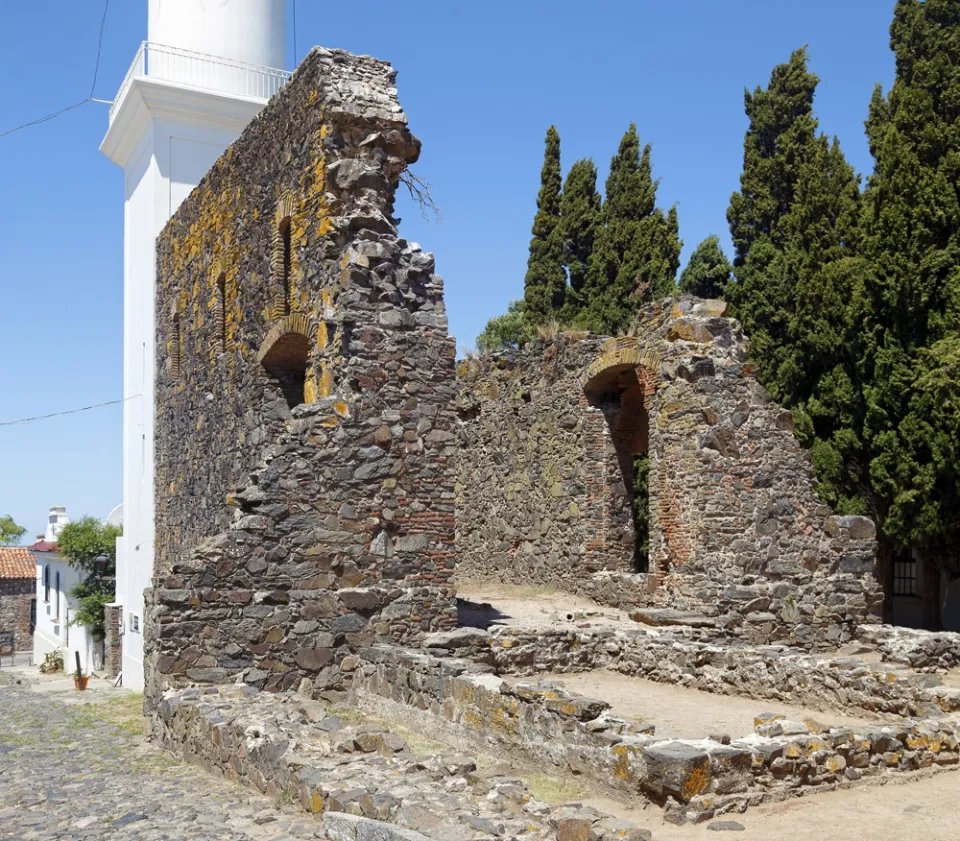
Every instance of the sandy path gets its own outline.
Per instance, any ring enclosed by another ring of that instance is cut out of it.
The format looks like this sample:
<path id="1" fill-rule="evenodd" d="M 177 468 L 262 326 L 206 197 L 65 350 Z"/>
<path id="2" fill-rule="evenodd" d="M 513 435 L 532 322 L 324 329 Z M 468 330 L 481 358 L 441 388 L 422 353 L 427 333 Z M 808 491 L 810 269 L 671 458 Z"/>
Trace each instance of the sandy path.
<path id="1" fill-rule="evenodd" d="M 538 676 L 553 683 L 557 683 L 579 694 L 607 701 L 616 715 L 656 725 L 656 735 L 661 737 L 702 738 L 712 734 L 726 734 L 735 739 L 753 732 L 754 716 L 762 712 L 777 712 L 797 722 L 810 716 L 827 725 L 855 726 L 869 724 L 870 720 L 830 711 L 820 712 L 803 707 L 775 702 L 714 694 L 670 684 L 657 683 L 605 670 L 571 674 L 547 674 Z M 515 683 L 531 678 L 506 678 Z"/>
<path id="2" fill-rule="evenodd" d="M 901 841 L 956 841 L 960 836 L 960 771 L 948 771 L 934 776 L 905 782 L 861 787 L 813 795 L 751 809 L 741 815 L 725 815 L 719 820 L 736 820 L 746 830 L 718 836 L 745 841 Z M 665 822 L 654 806 L 644 811 L 630 814 L 631 819 L 651 830 L 656 841 L 694 841 L 717 838 L 718 833 L 707 828 L 709 823 L 693 826 L 675 826 Z"/>

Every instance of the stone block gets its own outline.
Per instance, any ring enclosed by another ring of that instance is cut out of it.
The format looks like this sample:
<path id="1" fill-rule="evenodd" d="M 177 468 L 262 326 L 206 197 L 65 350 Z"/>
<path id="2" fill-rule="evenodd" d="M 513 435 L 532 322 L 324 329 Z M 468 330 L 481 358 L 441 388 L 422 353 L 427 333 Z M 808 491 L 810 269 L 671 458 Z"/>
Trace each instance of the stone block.
<path id="1" fill-rule="evenodd" d="M 698 745 L 681 741 L 669 741 L 647 746 L 642 749 L 645 771 L 641 781 L 642 787 L 658 797 L 671 796 L 684 803 L 689 802 L 692 798 L 709 790 L 711 780 L 710 757 L 706 750 Z"/>

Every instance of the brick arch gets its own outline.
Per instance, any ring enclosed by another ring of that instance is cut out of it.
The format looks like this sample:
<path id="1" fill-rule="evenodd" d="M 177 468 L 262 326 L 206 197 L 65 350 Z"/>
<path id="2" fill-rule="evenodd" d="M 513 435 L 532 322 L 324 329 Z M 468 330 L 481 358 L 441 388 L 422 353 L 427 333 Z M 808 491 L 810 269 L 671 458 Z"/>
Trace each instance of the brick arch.
<path id="1" fill-rule="evenodd" d="M 305 314 L 297 312 L 284 317 L 274 323 L 261 343 L 255 358 L 260 365 L 277 343 L 285 336 L 289 334 L 300 334 L 310 342 L 311 330 L 310 318 Z"/>
<path id="2" fill-rule="evenodd" d="M 660 360 L 658 354 L 643 348 L 634 337 L 619 337 L 604 344 L 599 355 L 583 371 L 580 380 L 584 430 L 585 477 L 587 486 L 585 561 L 589 570 L 652 571 L 655 567 L 651 551 L 644 565 L 642 553 L 637 553 L 637 534 L 633 506 L 636 457 L 650 452 L 651 467 L 656 457 L 650 444 L 650 399 L 657 389 Z"/>
<path id="3" fill-rule="evenodd" d="M 280 319 L 269 331 L 258 349 L 256 360 L 261 366 L 263 373 L 278 386 L 291 409 L 298 405 L 313 402 L 316 392 L 311 363 L 312 343 L 310 337 L 310 320 L 304 313 L 295 313 Z"/>
<path id="4" fill-rule="evenodd" d="M 289 315 L 294 308 L 293 277 L 298 266 L 292 235 L 293 224 L 296 211 L 296 202 L 293 195 L 285 189 L 278 197 L 273 219 L 272 233 L 271 274 L 273 289 L 272 317 L 276 319 Z"/>

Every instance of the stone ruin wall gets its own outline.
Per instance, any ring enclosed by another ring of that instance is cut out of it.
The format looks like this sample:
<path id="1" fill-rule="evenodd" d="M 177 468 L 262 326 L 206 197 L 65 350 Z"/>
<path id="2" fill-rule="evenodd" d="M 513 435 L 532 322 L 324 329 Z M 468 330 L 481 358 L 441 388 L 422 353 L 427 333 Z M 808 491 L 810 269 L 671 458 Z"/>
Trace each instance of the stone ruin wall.
<path id="1" fill-rule="evenodd" d="M 33 636 L 30 618 L 31 614 L 31 603 L 36 597 L 36 581 L 32 578 L 27 579 L 0 579 L 0 630 L 13 633 L 13 647 L 15 652 L 33 651 Z"/>
<path id="2" fill-rule="evenodd" d="M 317 691 L 342 686 L 354 651 L 377 640 L 414 642 L 421 634 L 455 625 L 454 524 L 455 353 L 432 255 L 398 237 L 392 204 L 400 173 L 419 156 L 419 146 L 397 101 L 394 71 L 383 61 L 317 48 L 208 174 L 164 229 L 158 240 L 156 434 L 156 577 L 148 601 L 145 646 L 153 697 L 165 686 L 243 678 L 249 684 L 274 691 L 311 681 Z"/>
<path id="3" fill-rule="evenodd" d="M 715 619 L 719 632 L 752 644 L 779 641 L 810 648 L 827 647 L 851 639 L 858 623 L 878 621 L 882 595 L 874 575 L 876 529 L 863 517 L 838 517 L 817 501 L 809 456 L 795 440 L 791 413 L 776 405 L 757 380 L 739 324 L 724 315 L 724 303 L 685 298 L 644 308 L 628 337 L 613 339 L 562 333 L 552 342 L 534 342 L 522 351 L 463 361 L 458 368 L 459 455 L 457 489 L 458 579 L 554 586 L 623 607 L 654 608 L 670 607 L 697 611 Z M 650 573 L 634 573 L 633 526 L 616 437 L 621 434 L 621 416 L 645 409 L 650 463 Z M 609 397 L 626 382 L 630 406 L 617 407 Z"/>

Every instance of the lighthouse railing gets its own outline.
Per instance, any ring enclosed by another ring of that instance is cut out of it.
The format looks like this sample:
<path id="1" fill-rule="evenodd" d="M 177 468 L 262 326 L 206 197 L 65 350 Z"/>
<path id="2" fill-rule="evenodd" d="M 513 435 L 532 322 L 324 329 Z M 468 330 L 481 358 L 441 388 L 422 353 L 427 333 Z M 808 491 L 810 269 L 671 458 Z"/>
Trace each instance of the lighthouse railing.
<path id="1" fill-rule="evenodd" d="M 145 41 L 141 45 L 121 85 L 110 111 L 111 119 L 135 78 L 144 77 L 171 82 L 198 89 L 253 99 L 267 100 L 275 94 L 290 75 L 288 71 L 233 60 Z"/>

